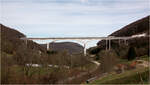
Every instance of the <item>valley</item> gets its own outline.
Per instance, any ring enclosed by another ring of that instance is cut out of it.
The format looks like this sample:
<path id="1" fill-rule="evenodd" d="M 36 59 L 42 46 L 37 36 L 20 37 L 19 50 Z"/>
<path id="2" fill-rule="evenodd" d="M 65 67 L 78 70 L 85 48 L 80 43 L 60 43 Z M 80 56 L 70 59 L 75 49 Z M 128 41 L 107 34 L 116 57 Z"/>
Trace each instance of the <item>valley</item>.
<path id="1" fill-rule="evenodd" d="M 149 83 L 149 63 L 149 36 L 150 38 L 149 31 L 149 16 L 147 16 L 134 22 L 109 35 L 109 36 L 105 37 L 97 43 L 97 46 L 87 49 L 83 46 L 77 43 L 71 42 L 60 42 L 50 43 L 48 47 L 46 43 L 44 44 L 40 44 L 31 40 L 24 40 L 20 38 L 28 38 L 26 35 L 12 28 L 6 26 L 0 23 L 1 37 L 1 80 L 2 84 L 87 84 L 124 84 L 128 83 L 145 84 Z M 93 38 L 103 38 L 99 36 Z M 84 38 L 86 37 L 81 37 Z M 85 54 L 86 51 L 86 56 Z"/>

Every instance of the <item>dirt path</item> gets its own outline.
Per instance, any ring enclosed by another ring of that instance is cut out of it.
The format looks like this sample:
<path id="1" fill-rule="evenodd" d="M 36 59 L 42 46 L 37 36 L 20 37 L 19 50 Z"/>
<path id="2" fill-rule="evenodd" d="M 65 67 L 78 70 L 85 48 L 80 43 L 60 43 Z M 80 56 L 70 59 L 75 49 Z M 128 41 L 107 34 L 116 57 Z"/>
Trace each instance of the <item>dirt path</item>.
<path id="1" fill-rule="evenodd" d="M 92 60 L 91 62 L 97 65 L 98 67 L 100 64 L 100 63 L 96 61 Z"/>
<path id="2" fill-rule="evenodd" d="M 83 72 L 75 76 L 69 77 L 66 79 L 59 81 L 57 82 L 60 84 L 71 81 L 76 80 L 74 79 L 79 79 L 80 80 L 83 76 L 87 76 L 95 72 L 98 68 L 100 64 L 99 62 L 91 60 L 92 63 L 96 64 L 96 68 L 95 68 L 88 72 Z M 84 81 L 88 80 L 90 78 L 85 78 Z M 96 77 L 97 77 L 97 76 L 96 75 Z"/>

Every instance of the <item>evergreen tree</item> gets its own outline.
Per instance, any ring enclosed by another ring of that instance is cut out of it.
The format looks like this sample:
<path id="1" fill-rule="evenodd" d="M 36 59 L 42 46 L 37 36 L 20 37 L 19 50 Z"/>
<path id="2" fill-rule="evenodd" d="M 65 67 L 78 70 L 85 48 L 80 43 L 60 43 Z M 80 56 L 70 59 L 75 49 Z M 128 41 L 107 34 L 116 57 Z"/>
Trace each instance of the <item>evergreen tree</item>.
<path id="1" fill-rule="evenodd" d="M 135 50 L 135 48 L 131 46 L 128 51 L 128 55 L 127 56 L 128 60 L 132 60 L 135 59 L 136 55 L 137 57 Z"/>

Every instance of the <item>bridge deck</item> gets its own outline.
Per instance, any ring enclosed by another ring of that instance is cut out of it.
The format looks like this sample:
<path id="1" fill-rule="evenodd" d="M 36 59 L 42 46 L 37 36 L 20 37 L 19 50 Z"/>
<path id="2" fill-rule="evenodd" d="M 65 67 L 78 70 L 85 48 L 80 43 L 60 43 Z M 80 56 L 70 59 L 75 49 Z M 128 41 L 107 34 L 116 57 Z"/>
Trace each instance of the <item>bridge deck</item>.
<path id="1" fill-rule="evenodd" d="M 133 37 L 56 37 L 42 38 L 27 38 L 25 37 L 20 39 L 27 40 L 80 40 L 78 39 L 87 40 L 105 40 L 108 39 L 106 40 L 110 39 L 108 40 L 122 39 L 129 39 Z"/>

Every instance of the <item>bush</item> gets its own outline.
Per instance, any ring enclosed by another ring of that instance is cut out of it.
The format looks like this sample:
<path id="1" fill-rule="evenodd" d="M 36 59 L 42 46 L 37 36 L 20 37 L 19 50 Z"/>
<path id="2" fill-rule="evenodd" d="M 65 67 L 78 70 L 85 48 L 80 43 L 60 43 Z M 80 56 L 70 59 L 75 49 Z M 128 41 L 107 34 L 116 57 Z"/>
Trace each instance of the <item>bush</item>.
<path id="1" fill-rule="evenodd" d="M 129 47 L 125 45 L 123 45 L 121 44 L 118 48 L 114 48 L 115 51 L 120 58 L 128 58 L 126 57 L 128 52 Z"/>
<path id="2" fill-rule="evenodd" d="M 135 59 L 136 55 L 137 57 L 136 52 L 134 47 L 130 47 L 128 51 L 128 52 L 127 56 L 128 60 L 132 60 Z"/>
<path id="3" fill-rule="evenodd" d="M 47 51 L 47 54 L 57 54 L 57 51 Z"/>
<path id="4" fill-rule="evenodd" d="M 148 55 L 147 50 L 148 52 L 148 48 L 144 47 L 140 47 L 142 48 L 136 48 L 136 53 L 138 57 L 145 55 Z"/>
<path id="5" fill-rule="evenodd" d="M 100 50 L 100 48 L 98 47 L 94 47 L 89 49 L 88 50 L 89 54 L 97 54 Z"/>
<path id="6" fill-rule="evenodd" d="M 97 54 L 95 60 L 99 60 L 99 56 Z"/>

